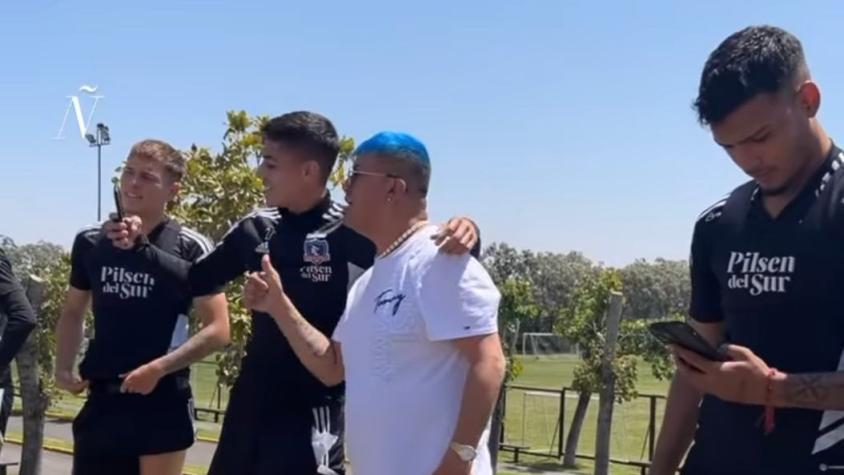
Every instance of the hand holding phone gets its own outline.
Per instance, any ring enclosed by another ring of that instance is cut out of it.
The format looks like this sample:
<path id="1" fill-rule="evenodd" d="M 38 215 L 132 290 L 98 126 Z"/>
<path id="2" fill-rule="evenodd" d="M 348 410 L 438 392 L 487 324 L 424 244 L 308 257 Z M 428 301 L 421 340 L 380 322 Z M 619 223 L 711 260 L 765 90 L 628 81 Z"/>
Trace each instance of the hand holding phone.
<path id="1" fill-rule="evenodd" d="M 648 328 L 653 335 L 663 343 L 667 345 L 676 345 L 698 354 L 703 357 L 713 361 L 728 361 L 729 359 L 724 355 L 720 353 L 692 327 L 685 322 L 679 321 L 663 321 L 650 324 Z"/>

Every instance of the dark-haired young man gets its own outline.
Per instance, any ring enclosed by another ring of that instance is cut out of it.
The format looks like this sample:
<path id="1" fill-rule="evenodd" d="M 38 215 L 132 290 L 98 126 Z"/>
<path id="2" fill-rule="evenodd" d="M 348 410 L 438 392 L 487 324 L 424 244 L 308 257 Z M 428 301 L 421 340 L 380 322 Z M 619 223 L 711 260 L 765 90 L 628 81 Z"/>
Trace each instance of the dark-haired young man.
<path id="1" fill-rule="evenodd" d="M 210 254 L 190 267 L 189 280 L 194 295 L 203 295 L 249 271 L 261 270 L 261 257 L 268 254 L 286 282 L 288 295 L 320 331 L 331 334 L 344 311 L 348 287 L 374 261 L 375 245 L 342 224 L 344 208 L 331 200 L 326 184 L 339 152 L 339 138 L 332 123 L 325 116 L 300 110 L 271 119 L 263 129 L 263 159 L 258 171 L 263 183 L 267 208 L 257 210 L 235 223 Z M 344 385 L 326 387 L 303 366 L 272 318 L 263 312 L 254 312 L 251 338 L 247 346 L 240 373 L 232 389 L 220 438 L 209 472 L 213 475 L 342 474 L 344 470 L 343 429 Z M 477 232 L 470 220 L 450 220 L 442 248 L 447 251 L 461 253 L 478 248 Z M 112 238 L 126 246 L 134 240 L 133 229 L 113 229 Z"/>
<path id="2" fill-rule="evenodd" d="M 692 294 L 689 322 L 714 345 L 721 345 L 730 362 L 713 362 L 680 348 L 673 348 L 679 371 L 672 384 L 651 471 L 651 475 L 672 475 L 694 439 L 682 472 L 688 475 L 784 475 L 844 472 L 844 411 L 844 319 L 844 245 L 844 154 L 832 143 L 817 118 L 821 97 L 818 85 L 812 81 L 799 40 L 780 28 L 764 26 L 745 28 L 724 40 L 710 56 L 703 69 L 696 106 L 700 121 L 710 127 L 714 139 L 751 179 L 702 213 L 695 226 L 691 255 Z"/>

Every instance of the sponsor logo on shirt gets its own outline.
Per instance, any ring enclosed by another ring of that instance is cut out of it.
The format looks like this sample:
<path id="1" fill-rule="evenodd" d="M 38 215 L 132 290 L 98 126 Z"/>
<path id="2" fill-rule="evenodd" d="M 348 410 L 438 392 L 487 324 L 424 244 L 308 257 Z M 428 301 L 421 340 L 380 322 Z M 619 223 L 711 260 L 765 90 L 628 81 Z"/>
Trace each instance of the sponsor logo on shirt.
<path id="1" fill-rule="evenodd" d="M 129 299 L 138 298 L 145 299 L 149 297 L 153 290 L 155 285 L 155 280 L 150 274 L 143 272 L 135 272 L 129 271 L 122 267 L 112 266 L 103 266 L 101 269 L 101 274 L 102 294 L 108 294 L 115 295 L 124 300 Z"/>
<path id="2" fill-rule="evenodd" d="M 759 296 L 763 294 L 778 293 L 786 293 L 790 282 L 795 271 L 796 258 L 792 256 L 765 256 L 758 252 L 740 252 L 732 251 L 727 266 L 727 273 L 729 277 L 727 284 L 729 289 L 738 290 L 746 290 L 750 296 Z"/>
<path id="3" fill-rule="evenodd" d="M 304 249 L 303 260 L 311 265 L 301 267 L 301 274 L 302 278 L 315 282 L 326 282 L 330 281 L 332 274 L 332 269 L 330 265 L 323 264 L 330 262 L 331 257 L 329 245 L 328 241 L 323 238 L 307 238 L 304 243 Z"/>

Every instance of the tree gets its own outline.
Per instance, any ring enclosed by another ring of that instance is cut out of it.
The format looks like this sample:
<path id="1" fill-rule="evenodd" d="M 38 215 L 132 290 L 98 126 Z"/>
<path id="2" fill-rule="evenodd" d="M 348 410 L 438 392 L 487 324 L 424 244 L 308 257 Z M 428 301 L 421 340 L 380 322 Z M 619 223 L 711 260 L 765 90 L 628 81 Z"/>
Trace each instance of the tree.
<path id="1" fill-rule="evenodd" d="M 606 321 L 610 292 L 622 290 L 621 274 L 617 269 L 602 268 L 593 274 L 587 274 L 573 294 L 571 300 L 556 322 L 556 331 L 569 340 L 578 344 L 581 351 L 582 360 L 575 370 L 572 386 L 580 394 L 566 442 L 564 466 L 574 466 L 581 431 L 592 395 L 601 390 L 601 364 L 605 349 Z M 615 397 L 618 402 L 628 401 L 636 396 L 635 385 L 637 378 L 637 361 L 641 357 L 651 364 L 655 378 L 665 378 L 669 364 L 667 352 L 651 338 L 647 338 L 644 322 L 622 322 L 619 332 L 618 346 L 612 365 L 615 384 Z"/>
<path id="2" fill-rule="evenodd" d="M 689 305 L 690 291 L 690 281 L 688 265 L 686 261 L 675 261 L 658 258 L 653 263 L 640 258 L 621 270 L 621 278 L 624 284 L 626 301 L 624 312 L 624 316 L 630 318 L 664 318 L 671 315 L 685 313 Z"/>
<path id="3" fill-rule="evenodd" d="M 179 198 L 171 204 L 169 212 L 182 222 L 216 241 L 220 240 L 228 229 L 239 219 L 263 202 L 263 186 L 254 169 L 260 162 L 262 141 L 261 128 L 270 119 L 265 116 L 250 116 L 244 111 L 229 111 L 227 115 L 227 126 L 223 135 L 222 150 L 218 153 L 212 152 L 209 148 L 193 146 L 186 153 L 187 158 L 186 171 Z M 217 354 L 218 376 L 221 382 L 230 386 L 236 378 L 251 328 L 251 318 L 241 302 L 241 281 L 230 283 L 225 289 L 229 304 L 232 343 L 227 350 Z M 354 141 L 343 137 L 337 165 L 330 178 L 329 183 L 336 186 L 345 179 Z"/>
<path id="4" fill-rule="evenodd" d="M 33 244 L 16 245 L 14 241 L 9 237 L 0 235 L 0 247 L 2 247 L 13 264 L 16 275 L 23 277 L 30 274 L 41 275 L 46 275 L 52 267 L 56 266 L 61 258 L 67 254 L 67 250 L 56 244 L 44 241 L 39 241 Z"/>
<path id="5" fill-rule="evenodd" d="M 515 379 L 521 372 L 523 368 L 519 361 L 513 359 L 520 331 L 520 325 L 536 318 L 540 315 L 540 307 L 536 304 L 531 283 L 524 279 L 512 277 L 505 280 L 499 287 L 501 298 L 499 305 L 499 326 L 504 352 L 508 360 L 508 364 L 505 382 L 509 382 Z"/>
<path id="6" fill-rule="evenodd" d="M 493 413 L 493 421 L 488 442 L 494 468 L 496 466 L 498 447 L 502 428 L 504 412 L 504 389 L 506 384 L 518 377 L 523 368 L 521 362 L 514 358 L 515 348 L 522 322 L 534 319 L 539 315 L 540 311 L 534 300 L 533 290 L 529 281 L 514 277 L 509 277 L 499 287 L 501 298 L 499 305 L 499 330 L 505 355 L 507 359 L 507 370 L 500 394 Z"/>
<path id="7" fill-rule="evenodd" d="M 561 254 L 545 252 L 536 254 L 528 250 L 517 250 L 504 243 L 492 243 L 484 253 L 484 263 L 496 283 L 500 286 L 510 277 L 525 280 L 530 283 L 536 304 L 541 310 L 537 318 L 525 321 L 521 331 L 538 332 L 551 332 L 557 317 L 568 304 L 574 290 L 584 277 L 595 272 L 593 263 L 579 252 L 572 252 Z"/>
<path id="8" fill-rule="evenodd" d="M 557 318 L 570 304 L 573 295 L 578 287 L 584 280 L 594 276 L 596 268 L 592 262 L 581 253 L 573 251 L 565 254 L 544 252 L 536 254 L 531 265 L 532 277 L 535 290 L 537 303 L 543 310 L 541 317 L 535 321 L 535 327 L 525 330 L 530 331 L 548 332 L 553 331 L 554 323 Z"/>
<path id="9" fill-rule="evenodd" d="M 531 281 L 534 257 L 533 253 L 527 250 L 519 251 L 505 243 L 492 243 L 483 253 L 483 262 L 488 271 L 495 282 L 501 285 L 510 278 L 514 278 L 529 281 Z"/>

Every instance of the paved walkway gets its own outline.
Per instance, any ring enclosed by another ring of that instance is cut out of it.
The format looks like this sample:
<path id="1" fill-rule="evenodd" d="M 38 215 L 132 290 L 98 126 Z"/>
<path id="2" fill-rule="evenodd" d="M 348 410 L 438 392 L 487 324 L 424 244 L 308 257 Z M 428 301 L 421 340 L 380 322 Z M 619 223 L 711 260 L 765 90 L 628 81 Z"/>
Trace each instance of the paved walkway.
<path id="1" fill-rule="evenodd" d="M 42 459 L 42 475 L 66 475 L 70 472 L 72 457 L 62 453 L 45 450 Z M 198 441 L 188 452 L 186 463 L 193 466 L 208 467 L 212 458 L 216 444 Z M 71 423 L 66 421 L 48 418 L 45 428 L 45 437 L 71 442 L 72 438 Z M 553 472 L 536 470 L 502 461 L 499 465 L 499 471 L 530 474 L 535 475 L 573 475 L 565 472 Z M 19 461 L 21 447 L 15 443 L 7 442 L 0 452 L 0 461 Z M 7 433 L 22 434 L 22 421 L 20 416 L 13 416 L 9 419 Z M 17 474 L 17 468 L 13 467 L 8 471 L 10 475 Z M 348 475 L 352 475 L 350 469 Z"/>

